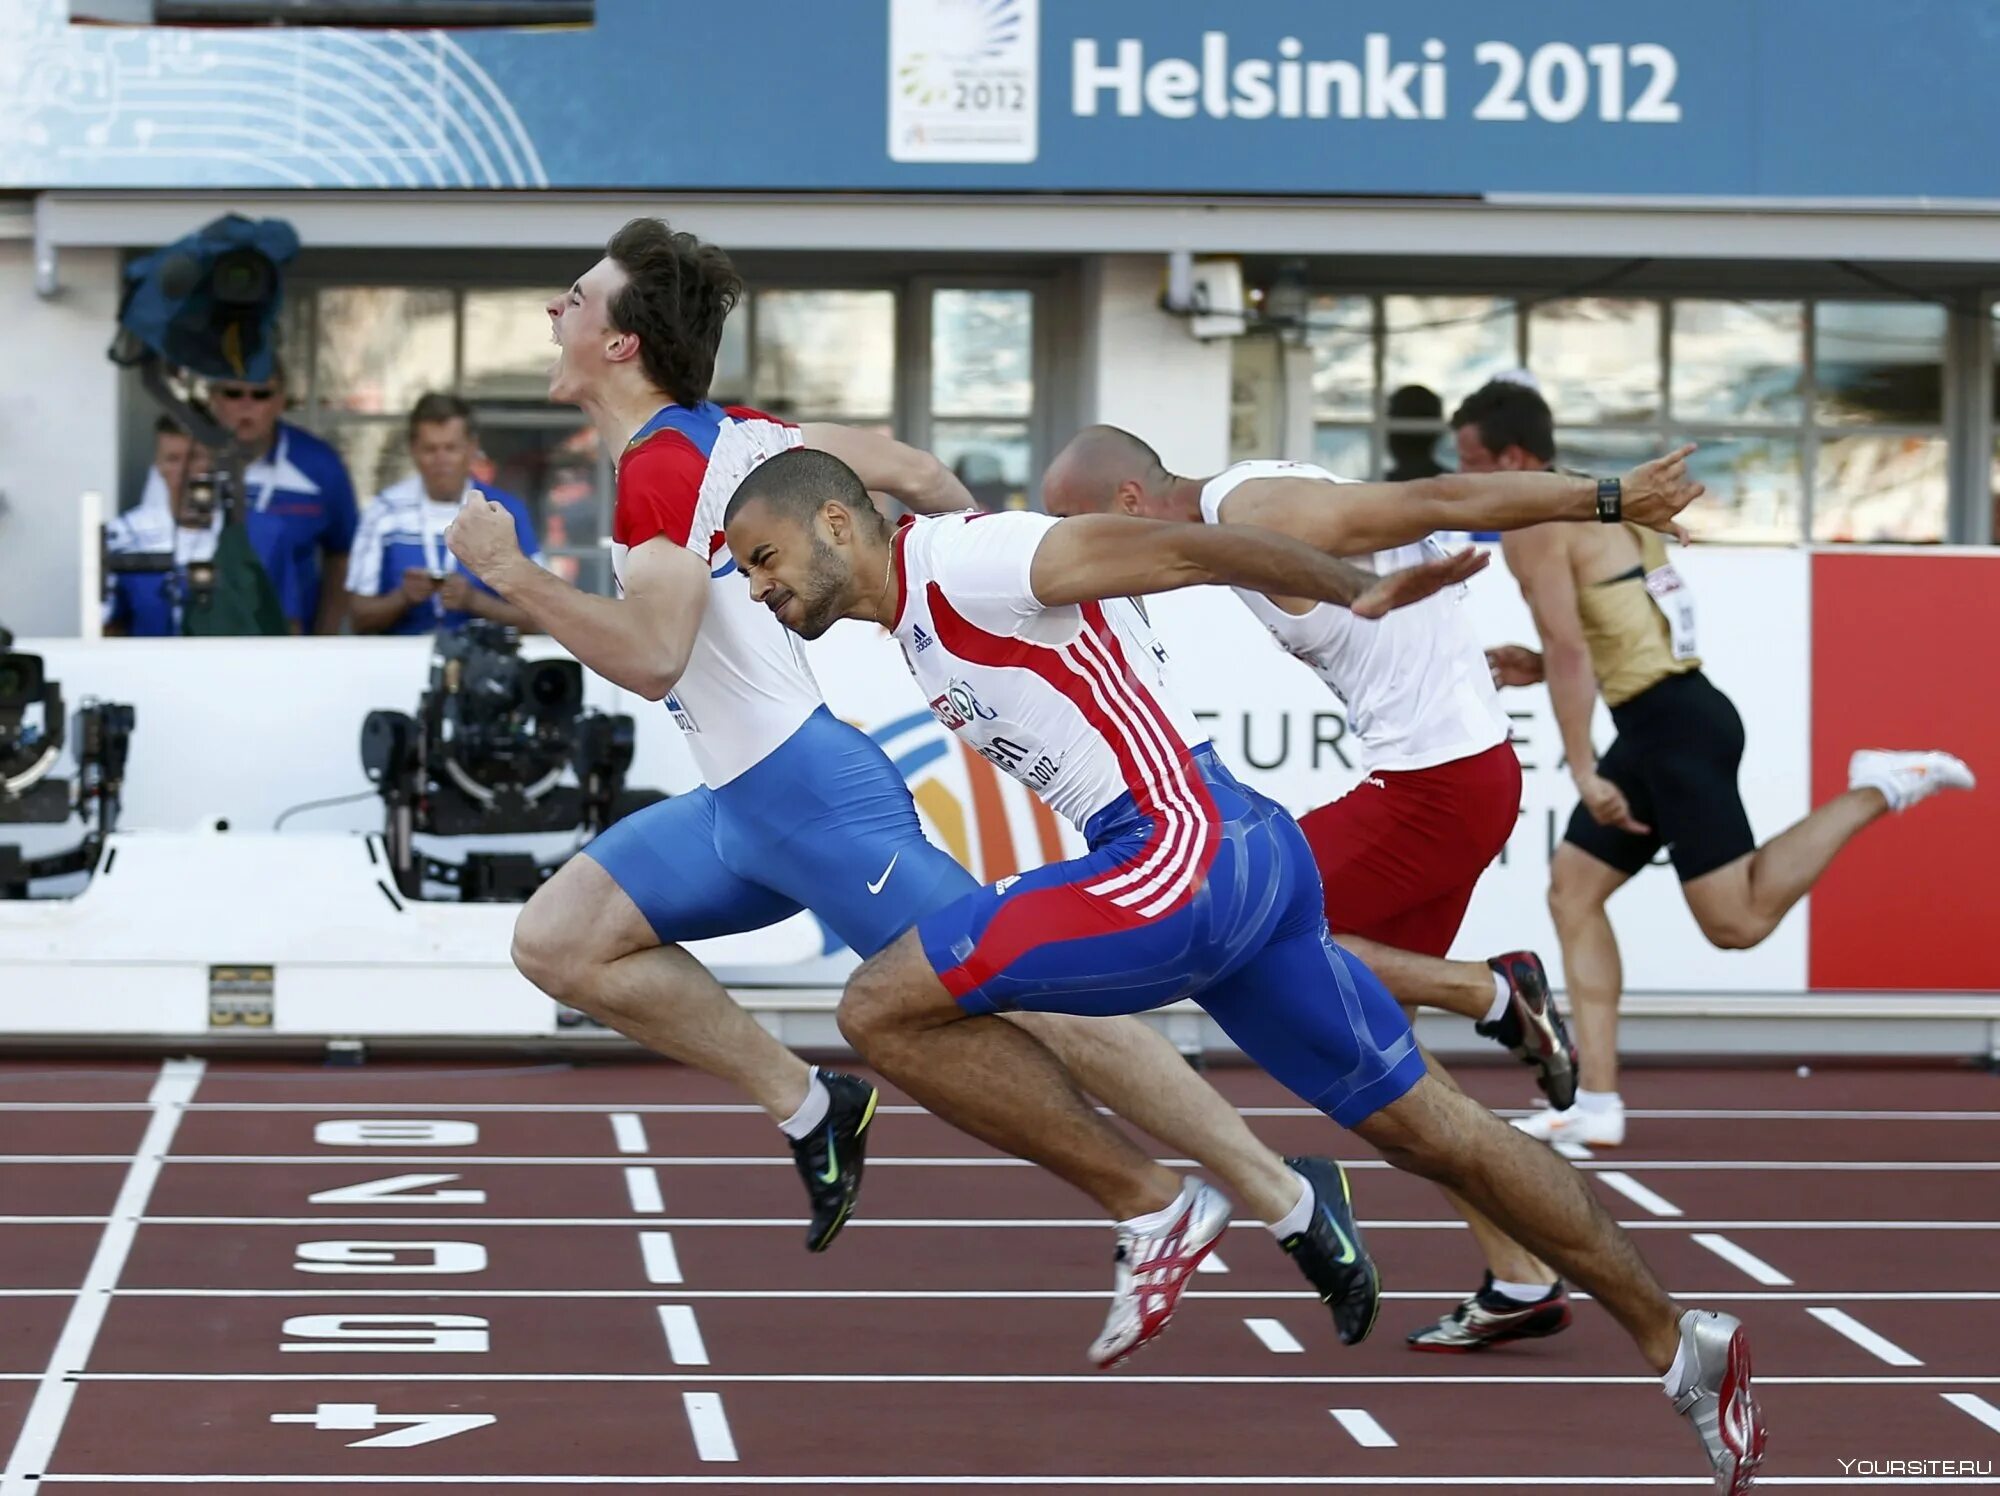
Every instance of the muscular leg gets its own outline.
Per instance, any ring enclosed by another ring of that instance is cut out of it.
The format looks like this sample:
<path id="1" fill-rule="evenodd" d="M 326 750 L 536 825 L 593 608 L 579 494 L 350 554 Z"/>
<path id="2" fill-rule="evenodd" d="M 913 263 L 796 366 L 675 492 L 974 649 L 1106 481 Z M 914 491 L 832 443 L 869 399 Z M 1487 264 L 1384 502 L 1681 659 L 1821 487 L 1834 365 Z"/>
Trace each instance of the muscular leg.
<path id="1" fill-rule="evenodd" d="M 1631 876 L 1605 863 L 1570 842 L 1559 845 L 1552 863 L 1549 905 L 1562 947 L 1573 1029 L 1579 1056 L 1580 1086 L 1599 1093 L 1618 1090 L 1617 1028 L 1622 979 L 1620 954 L 1606 908 L 1609 897 Z"/>
<path id="2" fill-rule="evenodd" d="M 1407 1007 L 1423 1007 L 1452 1012 L 1476 1021 L 1484 1021 L 1495 1002 L 1494 972 L 1484 962 L 1450 960 L 1396 948 L 1350 934 L 1335 934 L 1336 943 L 1356 954 L 1381 980 L 1398 1002 Z"/>
<path id="3" fill-rule="evenodd" d="M 1549 1149 L 1525 1137 L 1467 1098 L 1427 1076 L 1401 1098 L 1354 1126 L 1353 1130 L 1380 1150 L 1392 1165 L 1452 1187 L 1506 1231 L 1596 1298 L 1625 1328 L 1656 1372 L 1671 1366 L 1679 1344 L 1677 1325 L 1681 1310 L 1667 1294 L 1630 1239 L 1595 1200 L 1581 1175 Z"/>
<path id="4" fill-rule="evenodd" d="M 1889 803 L 1879 788 L 1852 789 L 1812 811 L 1808 816 L 1757 850 L 1682 885 L 1687 903 L 1708 940 L 1721 949 L 1747 949 L 1762 942 L 1827 869 L 1833 859 L 1853 836 L 1889 811 Z"/>
<path id="5" fill-rule="evenodd" d="M 1115 1113 L 1184 1155 L 1195 1159 L 1226 1183 L 1252 1215 L 1268 1223 L 1283 1218 L 1301 1198 L 1301 1180 L 1276 1153 L 1258 1139 L 1238 1112 L 1191 1069 L 1166 1037 L 1136 1017 L 1090 1018 L 1050 1013 L 1012 1013 L 1008 1018 L 1046 1045 L 1081 1086 Z"/>
<path id="6" fill-rule="evenodd" d="M 934 1114 L 980 1139 L 1047 1168 L 1092 1197 L 1116 1219 L 1129 1219 L 1162 1209 L 1181 1193 L 1181 1182 L 1096 1111 L 1083 1096 L 1054 1054 L 1023 1028 L 998 1017 L 965 1015 L 939 982 L 913 930 L 864 963 L 850 979 L 839 1013 L 842 1032 L 864 1058 Z"/>
<path id="7" fill-rule="evenodd" d="M 715 977 L 678 945 L 662 945 L 643 914 L 603 867 L 585 855 L 573 858 L 526 903 L 516 923 L 512 948 L 513 962 L 536 987 L 651 1049 L 736 1085 L 779 1122 L 798 1110 L 808 1090 L 810 1069 L 732 1001 Z"/>
<path id="8" fill-rule="evenodd" d="M 1505 1283 L 1554 1285 L 1559 1275 L 1554 1270 L 1510 1237 L 1450 1186 L 1441 1186 L 1441 1192 L 1469 1227 L 1494 1278 Z M 1454 1093 L 1463 1095 L 1462 1089 L 1426 1048 L 1424 1055 L 1430 1077 Z"/>

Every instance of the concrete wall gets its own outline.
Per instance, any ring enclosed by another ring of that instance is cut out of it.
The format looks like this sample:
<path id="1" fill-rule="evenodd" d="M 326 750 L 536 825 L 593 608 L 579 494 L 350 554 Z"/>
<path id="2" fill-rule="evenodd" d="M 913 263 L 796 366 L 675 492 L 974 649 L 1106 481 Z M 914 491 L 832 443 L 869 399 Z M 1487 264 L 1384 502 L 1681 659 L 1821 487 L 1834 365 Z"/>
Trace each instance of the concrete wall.
<path id="1" fill-rule="evenodd" d="M 118 256 L 111 250 L 65 250 L 60 261 L 62 292 L 50 301 L 35 295 L 31 243 L 24 239 L 0 239 L 0 349 L 0 503 L 0 621 L 21 635 L 75 635 L 79 624 L 80 527 L 77 498 L 88 489 L 103 491 L 113 511 L 118 468 L 118 371 L 104 355 L 114 333 L 118 295 Z"/>
<path id="2" fill-rule="evenodd" d="M 1105 256 L 1093 262 L 1086 275 L 1082 389 L 1084 422 L 1104 422 L 1128 428 L 1156 447 L 1169 470 L 1191 475 L 1212 474 L 1229 464 L 1232 356 L 1231 340 L 1198 341 L 1190 334 L 1184 319 L 1168 315 L 1159 306 L 1167 261 L 1163 255 Z"/>

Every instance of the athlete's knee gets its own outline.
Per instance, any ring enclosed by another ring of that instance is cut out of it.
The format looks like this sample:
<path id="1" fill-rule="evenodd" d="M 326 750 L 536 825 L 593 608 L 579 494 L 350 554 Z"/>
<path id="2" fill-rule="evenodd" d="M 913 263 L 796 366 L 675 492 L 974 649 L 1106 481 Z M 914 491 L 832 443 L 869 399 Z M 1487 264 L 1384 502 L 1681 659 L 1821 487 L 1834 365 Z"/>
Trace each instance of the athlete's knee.
<path id="1" fill-rule="evenodd" d="M 864 962 L 849 977 L 836 1013 L 837 1022 L 843 1036 L 855 1050 L 866 1057 L 894 1026 L 896 987 L 879 955 Z"/>
<path id="2" fill-rule="evenodd" d="M 1359 1123 L 1352 1129 L 1383 1154 L 1386 1161 L 1399 1170 L 1453 1186 L 1469 1172 L 1472 1143 L 1463 1109 L 1476 1104 L 1428 1076 L 1407 1094 Z"/>
<path id="3" fill-rule="evenodd" d="M 1601 914 L 1605 902 L 1597 891 L 1565 864 L 1559 857 L 1551 872 L 1551 879 L 1547 894 L 1547 903 L 1552 919 L 1559 929 L 1569 928 Z"/>
<path id="4" fill-rule="evenodd" d="M 516 920 L 509 952 L 514 965 L 526 979 L 551 997 L 567 1000 L 579 985 L 580 963 L 574 926 L 563 920 L 551 901 L 544 901 L 539 893 L 526 903 Z"/>
<path id="5" fill-rule="evenodd" d="M 1697 923 L 1710 943 L 1721 950 L 1746 950 L 1757 946 L 1768 936 L 1770 927 L 1750 912 L 1737 909 L 1728 909 L 1696 914 Z"/>

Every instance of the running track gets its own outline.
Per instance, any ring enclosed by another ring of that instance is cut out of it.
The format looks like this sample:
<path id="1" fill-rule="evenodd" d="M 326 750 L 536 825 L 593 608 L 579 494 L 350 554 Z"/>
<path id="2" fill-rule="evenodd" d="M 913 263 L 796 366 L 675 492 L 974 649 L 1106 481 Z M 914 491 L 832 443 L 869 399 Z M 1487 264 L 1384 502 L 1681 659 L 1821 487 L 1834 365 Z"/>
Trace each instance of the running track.
<path id="1" fill-rule="evenodd" d="M 1693 1439 L 1604 1315 L 1587 1303 L 1563 1338 L 1468 1359 L 1408 1354 L 1402 1332 L 1446 1310 L 1476 1280 L 1468 1240 L 1425 1186 L 1363 1161 L 1356 1198 L 1391 1292 L 1374 1339 L 1348 1351 L 1260 1227 L 1233 1228 L 1165 1340 L 1110 1376 L 1084 1362 L 1109 1282 L 1108 1235 L 1080 1196 L 908 1109 L 891 1105 L 877 1122 L 862 1216 L 824 1259 L 801 1251 L 801 1193 L 772 1128 L 705 1079 L 662 1065 L 312 1068 L 268 1062 L 9 1062 L 0 1069 L 0 1451 L 12 1449 L 0 1496 L 249 1488 L 268 1496 L 557 1490 L 1142 1492 L 1317 1487 L 1362 1492 L 1708 1489 Z M 1767 1485 L 1818 1490 L 2000 1481 L 2000 1077 L 1972 1070 L 1821 1070 L 1804 1079 L 1789 1071 L 1633 1071 L 1633 1145 L 1580 1164 L 1677 1293 L 1748 1319 L 1773 1438 Z M 1218 1081 L 1280 1150 L 1365 1152 L 1253 1072 L 1222 1071 Z M 1841 1461 L 1959 1460 L 1987 1473 L 1951 1478 L 1844 1475 Z M 1522 1074 L 1493 1068 L 1465 1076 L 1492 1105 L 1523 1104 Z"/>

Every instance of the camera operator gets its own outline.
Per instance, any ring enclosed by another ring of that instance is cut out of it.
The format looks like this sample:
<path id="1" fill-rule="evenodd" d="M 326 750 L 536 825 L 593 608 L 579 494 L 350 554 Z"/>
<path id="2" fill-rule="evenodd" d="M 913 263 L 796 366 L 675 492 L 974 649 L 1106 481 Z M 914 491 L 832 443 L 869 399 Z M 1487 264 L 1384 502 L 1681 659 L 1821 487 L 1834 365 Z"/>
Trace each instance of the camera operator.
<path id="1" fill-rule="evenodd" d="M 174 557 L 172 570 L 112 573 L 105 608 L 105 633 L 109 636 L 158 637 L 182 634 L 181 610 L 188 591 L 187 567 L 213 560 L 223 517 L 215 508 L 201 514 L 190 501 L 188 478 L 210 467 L 212 455 L 188 436 L 169 416 L 156 420 L 154 461 L 139 503 L 106 525 L 106 549 L 112 556 L 151 555 Z"/>
<path id="2" fill-rule="evenodd" d="M 253 455 L 244 475 L 245 521 L 250 543 L 275 588 L 293 633 L 339 633 L 346 599 L 339 584 L 353 540 L 357 517 L 353 486 L 340 456 L 327 442 L 281 419 L 286 399 L 283 366 L 274 361 L 273 377 L 262 385 L 223 380 L 210 384 L 209 397 L 216 416 Z"/>
<path id="3" fill-rule="evenodd" d="M 347 571 L 348 608 L 357 633 L 421 634 L 460 630 L 475 617 L 531 631 L 528 616 L 458 564 L 443 539 L 463 500 L 475 494 L 495 501 L 510 513 L 522 551 L 532 560 L 540 554 L 531 516 L 521 499 L 471 477 L 477 443 L 470 406 L 454 395 L 433 393 L 419 399 L 409 415 L 409 447 L 415 473 L 378 494 L 361 516 Z"/>

